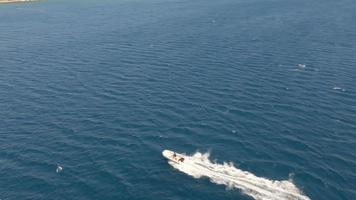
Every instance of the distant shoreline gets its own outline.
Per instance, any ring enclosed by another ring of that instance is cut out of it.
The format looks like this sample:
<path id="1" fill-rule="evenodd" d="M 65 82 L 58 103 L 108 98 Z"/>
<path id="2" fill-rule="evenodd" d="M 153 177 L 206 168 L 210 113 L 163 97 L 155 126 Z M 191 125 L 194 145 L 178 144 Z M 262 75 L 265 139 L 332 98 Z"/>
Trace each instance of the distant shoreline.
<path id="1" fill-rule="evenodd" d="M 0 4 L 3 3 L 13 3 L 28 2 L 33 2 L 38 0 L 0 0 Z"/>

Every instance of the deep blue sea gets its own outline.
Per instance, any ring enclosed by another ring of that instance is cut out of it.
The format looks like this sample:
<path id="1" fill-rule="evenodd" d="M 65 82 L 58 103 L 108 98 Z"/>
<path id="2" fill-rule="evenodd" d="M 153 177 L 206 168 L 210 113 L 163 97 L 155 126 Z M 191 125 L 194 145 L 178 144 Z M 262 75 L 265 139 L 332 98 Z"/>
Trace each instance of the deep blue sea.
<path id="1" fill-rule="evenodd" d="M 206 178 L 196 179 L 171 167 L 161 155 L 162 150 L 169 149 L 190 155 L 196 152 L 210 152 L 210 159 L 219 163 L 232 162 L 240 169 L 270 180 L 290 180 L 312 200 L 356 200 L 356 0 L 115 0 L 44 0 L 34 3 L 0 4 L 0 200 L 158 200 L 253 200 L 238 189 L 212 183 Z M 58 165 L 63 169 L 56 172 Z"/>

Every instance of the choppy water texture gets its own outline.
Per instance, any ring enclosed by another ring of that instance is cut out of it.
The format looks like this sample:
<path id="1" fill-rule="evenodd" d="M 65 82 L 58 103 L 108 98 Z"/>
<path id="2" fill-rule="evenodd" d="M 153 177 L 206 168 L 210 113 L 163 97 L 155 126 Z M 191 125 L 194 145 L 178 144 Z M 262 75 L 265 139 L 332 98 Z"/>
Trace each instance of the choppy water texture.
<path id="1" fill-rule="evenodd" d="M 356 2 L 352 0 L 333 1 L 329 0 L 139 0 L 49 0 L 35 3 L 0 5 L 0 200 L 43 199 L 107 200 L 112 199 L 169 199 L 173 200 L 200 199 L 208 200 L 225 199 L 253 199 L 242 189 L 226 189 L 226 185 L 214 184 L 207 178 L 195 179 L 173 168 L 161 155 L 163 148 L 189 153 L 211 151 L 210 161 L 214 163 L 233 162 L 236 168 L 267 180 L 290 180 L 311 200 L 356 200 L 356 46 Z"/>

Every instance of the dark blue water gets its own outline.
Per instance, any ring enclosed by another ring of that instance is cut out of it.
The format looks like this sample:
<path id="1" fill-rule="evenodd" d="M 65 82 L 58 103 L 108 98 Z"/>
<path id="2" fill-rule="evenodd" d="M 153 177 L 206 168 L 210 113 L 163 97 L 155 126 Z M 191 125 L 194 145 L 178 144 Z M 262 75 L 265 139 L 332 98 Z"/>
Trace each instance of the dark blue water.
<path id="1" fill-rule="evenodd" d="M 312 200 L 356 200 L 356 2 L 352 0 L 172 0 L 53 0 L 34 3 L 0 5 L 0 200 L 45 199 L 107 200 L 112 199 L 203 199 L 207 200 L 226 199 L 252 199 L 237 190 L 228 190 L 205 179 L 195 179 L 173 169 L 161 156 L 162 149 L 171 149 L 184 153 L 211 151 L 211 157 L 219 162 L 232 161 L 241 169 L 272 180 L 283 180 L 292 175 L 295 184 Z M 57 165 L 63 166 L 63 171 L 56 173 Z"/>

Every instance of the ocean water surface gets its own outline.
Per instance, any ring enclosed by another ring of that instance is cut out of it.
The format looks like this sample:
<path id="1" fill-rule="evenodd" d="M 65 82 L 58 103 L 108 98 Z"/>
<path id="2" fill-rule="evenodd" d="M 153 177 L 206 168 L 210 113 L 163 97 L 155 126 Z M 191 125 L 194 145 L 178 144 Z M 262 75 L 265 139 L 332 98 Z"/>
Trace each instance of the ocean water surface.
<path id="1" fill-rule="evenodd" d="M 0 4 L 0 200 L 44 199 L 106 200 L 113 199 L 181 200 L 194 199 L 214 200 L 221 199 L 241 200 L 266 199 L 249 193 L 252 186 L 263 190 L 261 194 L 287 187 L 313 200 L 355 200 L 356 194 L 356 2 L 352 0 L 156 0 L 49 0 L 32 3 Z M 205 173 L 201 178 L 189 170 L 178 170 L 167 163 L 161 153 L 165 148 L 204 158 L 207 170 L 239 177 L 237 186 L 225 180 L 217 179 L 217 175 Z M 249 176 L 243 180 L 241 172 Z M 275 181 L 288 181 L 278 185 Z"/>

